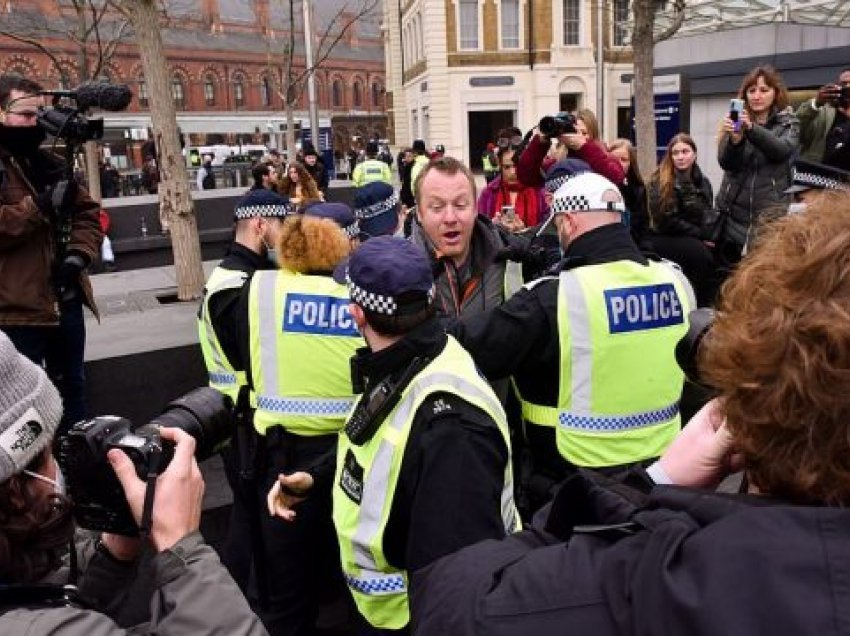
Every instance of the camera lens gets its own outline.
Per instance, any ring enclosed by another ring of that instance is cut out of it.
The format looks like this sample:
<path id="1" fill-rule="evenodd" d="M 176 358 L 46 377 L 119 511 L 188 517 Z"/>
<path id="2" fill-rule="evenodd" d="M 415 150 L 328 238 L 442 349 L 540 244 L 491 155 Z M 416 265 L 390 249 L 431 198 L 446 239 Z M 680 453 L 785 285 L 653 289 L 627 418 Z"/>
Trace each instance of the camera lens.
<path id="1" fill-rule="evenodd" d="M 212 455 L 221 444 L 228 440 L 231 434 L 231 415 L 232 401 L 217 390 L 207 387 L 201 387 L 175 400 L 168 405 L 161 415 L 157 416 L 150 424 L 181 429 L 191 435 L 196 441 L 195 455 L 198 461 L 202 461 Z"/>

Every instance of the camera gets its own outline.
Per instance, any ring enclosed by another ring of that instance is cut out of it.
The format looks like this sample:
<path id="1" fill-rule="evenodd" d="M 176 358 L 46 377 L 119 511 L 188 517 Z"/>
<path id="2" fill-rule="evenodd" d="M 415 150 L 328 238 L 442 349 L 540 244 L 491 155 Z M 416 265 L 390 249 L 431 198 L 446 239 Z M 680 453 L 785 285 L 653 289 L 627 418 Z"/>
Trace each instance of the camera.
<path id="1" fill-rule="evenodd" d="M 80 145 L 91 140 L 100 140 L 104 135 L 103 119 L 91 120 L 82 115 L 93 107 L 115 112 L 126 109 L 132 99 L 132 93 L 127 85 L 115 85 L 104 82 L 87 82 L 72 90 L 40 91 L 41 95 L 53 97 L 52 108 L 40 108 L 37 118 L 39 125 L 51 136 L 65 140 L 69 146 Z M 58 101 L 63 98 L 71 99 L 76 107 L 61 106 Z"/>
<path id="2" fill-rule="evenodd" d="M 79 113 L 75 108 L 55 106 L 49 109 L 45 108 L 39 109 L 37 117 L 38 124 L 43 128 L 48 135 L 66 140 L 70 145 L 80 145 L 88 141 L 102 139 L 104 132 L 104 123 L 102 119 L 90 120 Z"/>
<path id="3" fill-rule="evenodd" d="M 676 345 L 675 356 L 678 364 L 689 381 L 704 388 L 708 388 L 699 373 L 698 362 L 699 351 L 714 322 L 715 316 L 714 310 L 710 308 L 699 308 L 690 312 L 688 319 L 689 329 Z"/>
<path id="4" fill-rule="evenodd" d="M 561 112 L 553 116 L 545 116 L 539 121 L 538 128 L 541 133 L 550 138 L 554 138 L 564 134 L 571 134 L 577 132 L 575 127 L 576 119 L 571 113 Z"/>
<path id="5" fill-rule="evenodd" d="M 158 426 L 179 428 L 190 434 L 197 441 L 195 457 L 201 462 L 229 442 L 232 430 L 231 421 L 232 400 L 214 389 L 202 386 L 170 403 L 163 412 L 148 423 L 135 428 L 128 419 L 108 415 L 78 422 L 59 441 L 58 459 L 66 479 L 68 494 L 74 503 L 74 514 L 77 524 L 86 529 L 137 537 L 139 531 L 119 482 L 106 457 L 109 450 L 116 448 L 124 451 L 134 463 L 139 479 L 146 480 L 150 473 L 160 474 L 165 470 L 173 457 L 174 445 L 160 437 Z"/>
<path id="6" fill-rule="evenodd" d="M 840 107 L 845 108 L 850 104 L 850 85 L 841 85 L 839 95 L 837 100 Z"/>

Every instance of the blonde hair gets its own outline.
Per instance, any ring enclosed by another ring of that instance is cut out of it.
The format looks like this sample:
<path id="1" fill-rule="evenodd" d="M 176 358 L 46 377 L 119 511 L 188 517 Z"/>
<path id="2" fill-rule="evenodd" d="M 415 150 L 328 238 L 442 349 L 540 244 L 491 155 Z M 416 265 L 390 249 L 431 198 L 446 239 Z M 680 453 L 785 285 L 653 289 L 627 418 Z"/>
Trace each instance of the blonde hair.
<path id="1" fill-rule="evenodd" d="M 332 272 L 337 265 L 350 254 L 351 246 L 349 239 L 343 233 L 337 223 L 330 219 L 300 215 L 285 218 L 279 237 L 277 247 L 281 267 L 300 273 Z"/>

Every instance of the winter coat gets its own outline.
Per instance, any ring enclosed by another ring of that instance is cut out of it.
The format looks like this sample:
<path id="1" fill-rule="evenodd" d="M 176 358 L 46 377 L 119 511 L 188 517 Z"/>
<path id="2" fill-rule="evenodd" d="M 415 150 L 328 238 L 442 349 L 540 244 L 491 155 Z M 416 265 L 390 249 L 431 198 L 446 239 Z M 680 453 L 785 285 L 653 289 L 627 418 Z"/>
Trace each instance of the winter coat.
<path id="1" fill-rule="evenodd" d="M 28 179 L 18 160 L 0 148 L 0 164 L 2 168 L 0 180 L 0 325 L 55 325 L 59 323 L 58 300 L 52 277 L 56 245 L 53 225 L 35 202 L 38 196 L 37 186 Z M 76 194 L 70 240 L 66 250 L 80 255 L 87 264 L 99 256 L 103 234 L 99 219 L 99 207 L 80 186 Z M 46 184 L 54 184 L 64 177 L 61 158 L 40 150 L 33 158 L 33 169 Z M 91 286 L 87 275 L 83 273 L 79 278 L 85 304 L 97 315 Z"/>
<path id="2" fill-rule="evenodd" d="M 589 165 L 591 170 L 603 176 L 619 187 L 624 182 L 626 177 L 621 164 L 618 159 L 609 153 L 599 141 L 588 139 L 581 149 L 569 152 L 569 157 L 583 160 Z M 522 153 L 517 162 L 517 178 L 526 185 L 534 187 L 541 187 L 544 183 L 543 173 L 541 169 L 550 147 L 549 141 L 542 141 L 538 135 L 534 135 Z"/>
<path id="3" fill-rule="evenodd" d="M 657 175 L 651 181 L 649 189 L 649 207 L 653 225 L 658 234 L 669 236 L 686 236 L 704 240 L 709 238 L 712 230 L 711 223 L 713 219 L 713 191 L 710 181 L 703 175 L 698 166 L 694 163 L 690 179 L 677 172 L 673 193 L 674 203 L 668 207 L 662 206 L 660 184 Z"/>
<path id="4" fill-rule="evenodd" d="M 497 177 L 486 185 L 479 196 L 477 207 L 478 213 L 491 218 L 499 211 L 495 209 L 496 203 L 501 185 L 501 177 Z M 537 203 L 537 223 L 541 222 L 548 216 L 549 210 L 545 200 L 544 191 L 542 187 L 536 187 Z M 517 210 L 517 214 L 522 217 L 520 210 Z"/>
<path id="5" fill-rule="evenodd" d="M 717 210 L 729 210 L 725 238 L 739 246 L 745 245 L 751 236 L 751 231 L 766 210 L 779 210 L 786 207 L 791 197 L 783 192 L 790 185 L 792 165 L 799 147 L 799 121 L 790 109 L 772 114 L 765 125 L 754 124 L 744 135 L 741 143 L 733 144 L 729 134 L 722 135 L 718 148 L 718 161 L 725 174 L 716 200 Z"/>
<path id="6" fill-rule="evenodd" d="M 826 138 L 835 120 L 836 108 L 828 103 L 820 107 L 815 106 L 814 100 L 806 100 L 798 109 L 796 115 L 800 124 L 800 134 L 801 158 L 818 163 L 823 162 L 826 146 Z"/>
<path id="7" fill-rule="evenodd" d="M 117 636 L 130 633 L 170 636 L 205 634 L 226 636 L 265 635 L 266 631 L 213 550 L 205 544 L 199 532 L 186 536 L 171 548 L 155 556 L 148 564 L 150 579 L 143 581 L 134 564 L 123 564 L 101 553 L 95 553 L 83 574 L 80 584 L 80 596 L 92 609 L 69 607 L 11 609 L 0 615 L 0 633 L 33 636 Z M 134 610 L 142 604 L 144 622 L 135 625 Z"/>
<path id="8" fill-rule="evenodd" d="M 413 576 L 411 605 L 413 633 L 419 636 L 471 636 L 592 634 L 599 636 L 685 634 L 689 636 L 744 635 L 750 636 L 848 634 L 850 599 L 850 511 L 841 508 L 789 505 L 755 496 L 718 494 L 658 485 L 644 501 L 639 491 L 621 484 L 607 485 L 585 473 L 564 483 L 543 525 L 499 541 L 485 541 L 441 559 Z"/>

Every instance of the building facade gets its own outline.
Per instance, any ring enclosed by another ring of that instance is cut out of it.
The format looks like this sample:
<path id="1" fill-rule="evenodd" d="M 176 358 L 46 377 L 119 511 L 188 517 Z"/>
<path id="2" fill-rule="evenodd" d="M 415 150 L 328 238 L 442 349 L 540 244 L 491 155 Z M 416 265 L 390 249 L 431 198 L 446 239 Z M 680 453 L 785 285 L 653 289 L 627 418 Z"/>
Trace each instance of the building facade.
<path id="1" fill-rule="evenodd" d="M 444 144 L 448 152 L 479 169 L 482 151 L 502 127 L 513 125 L 525 130 L 537 124 L 541 116 L 588 107 L 600 118 L 602 138 L 610 139 L 630 133 L 632 57 L 628 44 L 629 0 L 417 0 L 383 0 L 388 102 L 396 144 L 407 145 L 415 138 L 423 138 L 429 146 Z"/>
<path id="2" fill-rule="evenodd" d="M 304 68 L 300 3 L 292 20 L 282 14 L 281 4 L 267 0 L 168 0 L 162 30 L 171 76 L 171 91 L 178 114 L 178 124 L 192 145 L 219 143 L 262 143 L 281 148 L 285 123 L 282 93 L 288 82 L 284 62 L 290 28 L 294 31 L 293 77 L 297 77 Z M 319 115 L 323 127 L 331 126 L 334 151 L 340 154 L 369 137 L 387 135 L 386 101 L 383 44 L 377 17 L 356 20 L 315 73 Z M 84 47 L 66 34 L 79 24 L 71 3 L 61 0 L 3 0 L 0 4 L 0 73 L 17 72 L 41 82 L 47 88 L 71 87 L 80 80 L 81 50 L 86 49 L 89 65 L 98 64 L 97 43 L 92 36 Z M 124 113 L 106 114 L 107 141 L 120 165 L 122 153 L 130 168 L 135 161 L 125 142 L 144 141 L 149 125 L 149 94 L 141 62 L 130 32 L 125 28 L 97 74 L 99 78 L 130 85 L 135 97 Z M 315 0 L 314 49 L 341 6 L 335 0 Z M 109 13 L 103 20 L 100 36 L 103 48 L 120 32 L 121 16 Z M 297 99 L 295 116 L 309 129 L 306 90 Z M 339 14 L 337 24 L 345 22 L 351 14 Z"/>

